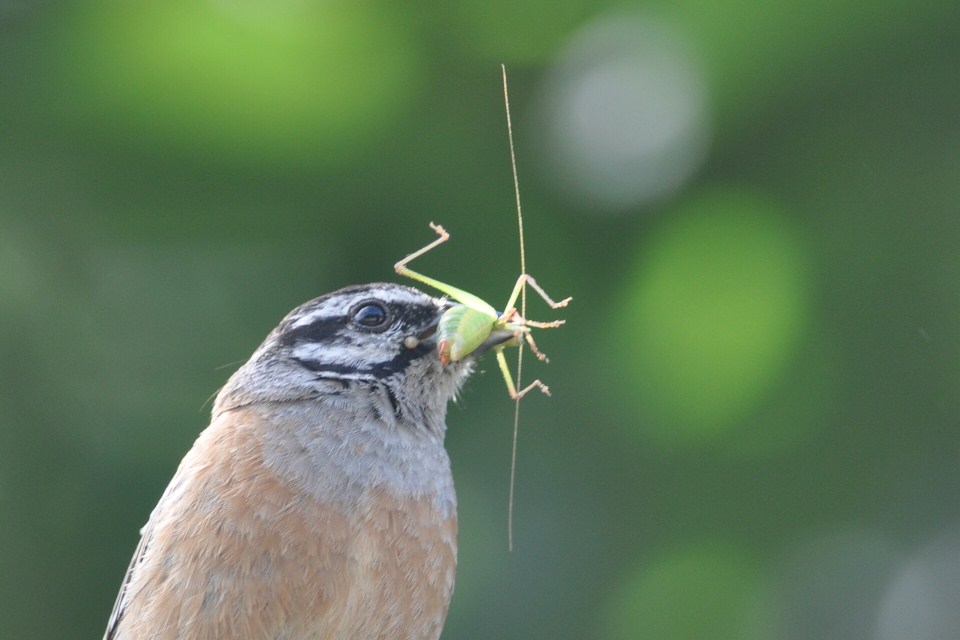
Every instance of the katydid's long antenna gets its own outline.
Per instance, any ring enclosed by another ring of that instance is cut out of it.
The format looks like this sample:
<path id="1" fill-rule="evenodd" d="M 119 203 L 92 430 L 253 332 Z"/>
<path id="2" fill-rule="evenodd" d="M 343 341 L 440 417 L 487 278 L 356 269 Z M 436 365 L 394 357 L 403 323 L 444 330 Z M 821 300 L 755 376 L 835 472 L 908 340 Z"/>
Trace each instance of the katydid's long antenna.
<path id="1" fill-rule="evenodd" d="M 501 64 L 503 83 L 503 89 L 509 146 L 515 193 L 519 233 L 520 259 L 521 274 L 526 275 L 524 233 L 517 167 L 516 162 L 510 110 L 507 76 L 505 65 Z M 518 396 L 515 403 L 508 509 L 508 550 L 512 553 L 513 545 L 513 518 L 519 421 L 520 399 Z M 517 388 L 523 388 L 521 375 L 522 371 L 523 344 L 521 340 L 518 351 L 516 380 Z M 521 288 L 521 317 L 526 317 L 526 284 Z"/>
<path id="2" fill-rule="evenodd" d="M 511 116 L 506 71 L 505 65 L 502 64 L 503 87 L 511 164 L 513 176 L 518 222 L 520 251 L 521 273 L 526 275 L 525 262 L 525 255 L 524 232 L 517 166 L 515 155 Z"/>

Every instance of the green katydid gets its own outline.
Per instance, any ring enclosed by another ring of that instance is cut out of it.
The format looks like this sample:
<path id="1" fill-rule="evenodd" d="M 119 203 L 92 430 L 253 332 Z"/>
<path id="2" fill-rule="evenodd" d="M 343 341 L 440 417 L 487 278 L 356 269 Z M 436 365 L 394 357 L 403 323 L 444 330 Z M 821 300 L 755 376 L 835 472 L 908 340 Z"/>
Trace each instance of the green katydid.
<path id="1" fill-rule="evenodd" d="M 510 396 L 517 400 L 536 387 L 548 396 L 550 389 L 538 379 L 518 391 L 502 350 L 507 346 L 518 346 L 525 341 L 540 360 L 547 361 L 546 356 L 538 349 L 530 332 L 530 328 L 552 328 L 561 326 L 565 321 L 540 322 L 528 320 L 514 307 L 525 285 L 532 287 L 553 309 L 565 307 L 572 298 L 567 298 L 558 302 L 551 299 L 532 277 L 523 272 L 519 277 L 502 313 L 498 313 L 491 305 L 475 295 L 412 270 L 406 266 L 413 260 L 447 241 L 450 236 L 442 227 L 431 222 L 430 227 L 438 234 L 438 238 L 395 264 L 396 273 L 429 285 L 458 302 L 442 315 L 436 331 L 436 337 L 441 363 L 456 362 L 469 355 L 490 339 L 502 338 L 493 348 Z"/>
<path id="2" fill-rule="evenodd" d="M 406 266 L 413 260 L 447 241 L 450 237 L 442 227 L 431 222 L 430 226 L 440 237 L 397 263 L 394 268 L 399 275 L 413 278 L 442 292 L 458 302 L 443 314 L 437 328 L 438 349 L 442 362 L 455 361 L 491 344 L 510 395 L 515 401 L 508 514 L 508 548 L 512 551 L 513 510 L 519 419 L 520 398 L 535 387 L 549 396 L 549 388 L 538 379 L 517 391 L 521 384 L 523 344 L 528 344 L 535 355 L 541 360 L 546 361 L 546 357 L 537 347 L 530 332 L 531 328 L 551 328 L 561 326 L 565 321 L 537 322 L 526 319 L 526 285 L 530 286 L 554 309 L 564 307 L 571 301 L 569 297 L 559 302 L 554 302 L 526 271 L 524 243 L 524 231 L 505 66 L 501 64 L 509 147 L 513 176 L 519 234 L 521 274 L 516 283 L 503 313 L 498 313 L 491 305 L 472 294 L 411 270 Z M 512 376 L 503 351 L 506 346 L 518 346 L 516 385 Z M 515 307 L 518 297 L 521 302 L 519 312 Z"/>

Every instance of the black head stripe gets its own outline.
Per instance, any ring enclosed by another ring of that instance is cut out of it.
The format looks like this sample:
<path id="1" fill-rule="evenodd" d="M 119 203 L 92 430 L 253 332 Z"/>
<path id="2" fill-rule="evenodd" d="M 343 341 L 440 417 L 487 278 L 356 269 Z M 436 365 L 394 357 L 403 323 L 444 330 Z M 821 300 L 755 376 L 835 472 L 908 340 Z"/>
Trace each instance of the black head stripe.
<path id="1" fill-rule="evenodd" d="M 280 332 L 279 343 L 284 346 L 291 346 L 304 343 L 319 343 L 330 342 L 350 326 L 350 318 L 344 315 L 321 317 L 307 324 L 283 327 Z M 410 331 L 416 332 L 418 328 L 427 326 L 435 317 L 438 312 L 436 308 L 430 305 L 411 305 L 405 306 L 390 304 L 390 312 L 395 318 L 394 324 L 401 323 L 403 327 L 408 327 Z"/>
<path id="2" fill-rule="evenodd" d="M 346 316 L 333 316 L 320 318 L 308 324 L 288 328 L 279 335 L 279 343 L 284 346 L 292 346 L 296 344 L 305 342 L 320 343 L 332 340 L 343 328 L 347 321 Z"/>
<path id="3" fill-rule="evenodd" d="M 351 375 L 356 379 L 367 377 L 382 380 L 395 374 L 403 372 L 413 362 L 419 358 L 430 353 L 433 349 L 432 345 L 423 343 L 411 349 L 404 348 L 390 360 L 376 363 L 366 367 L 349 366 L 342 364 L 321 362 L 314 359 L 294 358 L 300 365 L 319 374 Z"/>
<path id="4" fill-rule="evenodd" d="M 391 360 L 379 363 L 364 371 L 381 379 L 389 377 L 397 373 L 405 371 L 410 364 L 416 360 L 430 353 L 433 349 L 432 344 L 428 343 L 421 343 L 413 348 L 404 348 Z"/>

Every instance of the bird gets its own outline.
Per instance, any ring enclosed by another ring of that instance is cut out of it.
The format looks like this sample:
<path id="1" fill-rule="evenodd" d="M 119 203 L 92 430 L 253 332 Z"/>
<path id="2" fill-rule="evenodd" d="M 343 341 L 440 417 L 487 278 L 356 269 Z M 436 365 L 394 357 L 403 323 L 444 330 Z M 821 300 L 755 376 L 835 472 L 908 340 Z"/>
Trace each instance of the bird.
<path id="1" fill-rule="evenodd" d="M 210 640 L 222 638 L 278 640 L 373 639 L 437 639 L 441 634 L 454 586 L 457 560 L 457 503 L 448 454 L 444 446 L 447 406 L 473 370 L 476 356 L 515 337 L 496 333 L 469 358 L 441 364 L 434 336 L 439 319 L 454 303 L 400 284 L 377 283 L 347 287 L 306 302 L 290 312 L 216 394 L 210 422 L 185 456 L 145 525 L 111 614 L 103 640 Z"/>

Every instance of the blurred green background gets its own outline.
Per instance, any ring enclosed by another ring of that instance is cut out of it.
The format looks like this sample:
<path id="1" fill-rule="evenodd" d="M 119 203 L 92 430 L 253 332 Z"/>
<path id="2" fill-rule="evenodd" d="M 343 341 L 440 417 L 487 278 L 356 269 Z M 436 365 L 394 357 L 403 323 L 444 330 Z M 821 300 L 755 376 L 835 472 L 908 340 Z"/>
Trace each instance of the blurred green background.
<path id="1" fill-rule="evenodd" d="M 566 327 L 537 337 L 553 362 L 525 369 L 550 384 L 554 398 L 530 397 L 522 406 L 513 553 L 506 551 L 512 407 L 491 358 L 450 409 L 448 443 L 460 498 L 461 568 L 444 638 L 960 639 L 960 4 L 949 0 L 583 2 L 347 2 L 236 0 L 141 2 L 0 1 L 0 605 L 0 636 L 7 638 L 99 638 L 142 526 L 179 461 L 208 419 L 207 399 L 291 307 L 346 284 L 389 279 L 394 261 L 431 239 L 431 219 L 452 231 L 451 243 L 418 263 L 421 270 L 501 304 L 519 272 L 518 241 L 498 64 L 508 65 L 530 272 L 555 296 L 574 295 Z M 548 320 L 556 315 L 531 300 L 529 316 Z"/>

